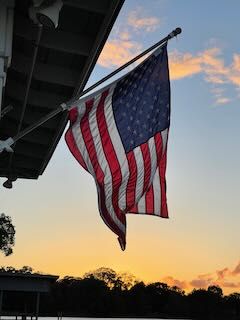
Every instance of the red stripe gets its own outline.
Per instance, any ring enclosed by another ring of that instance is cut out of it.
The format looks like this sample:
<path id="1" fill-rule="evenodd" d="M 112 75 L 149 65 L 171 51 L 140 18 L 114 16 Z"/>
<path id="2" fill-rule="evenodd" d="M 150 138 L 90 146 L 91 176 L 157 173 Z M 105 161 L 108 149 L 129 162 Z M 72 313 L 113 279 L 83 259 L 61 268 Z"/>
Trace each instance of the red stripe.
<path id="1" fill-rule="evenodd" d="M 152 184 L 147 192 L 145 197 L 146 211 L 147 214 L 154 214 L 154 195 L 153 186 Z"/>
<path id="2" fill-rule="evenodd" d="M 157 133 L 154 137 L 155 143 L 156 152 L 157 156 L 157 162 L 159 165 L 162 155 L 162 146 L 163 148 L 162 142 L 162 138 L 161 133 Z"/>
<path id="3" fill-rule="evenodd" d="M 127 212 L 131 211 L 132 212 L 136 211 L 133 207 L 135 204 L 136 185 L 137 181 L 137 166 L 135 157 L 133 151 L 130 151 L 127 155 L 128 164 L 129 170 L 129 175 L 126 192 L 126 202 Z"/>
<path id="4" fill-rule="evenodd" d="M 71 152 L 76 159 L 83 168 L 87 171 L 88 171 L 86 164 L 78 147 L 75 140 L 72 130 L 73 125 L 74 125 L 77 120 L 78 116 L 78 110 L 76 106 L 69 111 L 69 115 L 70 125 L 65 135 L 65 139 L 68 146 Z"/>
<path id="5" fill-rule="evenodd" d="M 132 213 L 138 214 L 139 213 L 137 204 L 133 206 L 130 211 Z"/>
<path id="6" fill-rule="evenodd" d="M 161 194 L 161 217 L 166 218 L 168 218 L 168 212 L 166 194 L 166 180 L 165 176 L 166 172 L 167 151 L 166 149 L 160 162 L 159 169 L 160 176 Z"/>
<path id="7" fill-rule="evenodd" d="M 68 116 L 71 124 L 72 125 L 76 122 L 78 115 L 78 111 L 77 107 L 73 107 L 69 112 Z"/>
<path id="8" fill-rule="evenodd" d="M 118 219 L 124 224 L 126 223 L 126 219 L 125 215 L 120 209 L 118 205 L 119 195 L 119 190 L 121 185 L 122 179 L 121 169 L 119 163 L 112 141 L 109 133 L 107 124 L 104 111 L 105 100 L 109 93 L 109 89 L 108 91 L 103 92 L 98 106 L 96 116 L 97 114 L 97 122 L 100 134 L 102 144 L 104 153 L 110 169 L 112 180 L 112 203 L 113 207 Z"/>
<path id="9" fill-rule="evenodd" d="M 92 136 L 91 134 L 89 122 L 88 115 L 93 105 L 93 100 L 86 102 L 87 110 L 85 114 L 80 123 L 80 125 L 84 141 L 95 173 L 98 186 L 100 191 L 99 198 L 99 203 L 101 215 L 103 219 L 112 231 L 118 235 L 121 239 L 125 239 L 125 234 L 119 228 L 112 219 L 106 207 L 105 202 L 104 178 L 104 174 L 98 162 L 97 154 Z"/>
<path id="10" fill-rule="evenodd" d="M 65 139 L 68 146 L 71 152 L 76 159 L 83 168 L 87 171 L 88 171 L 87 165 L 86 164 L 81 154 L 77 145 L 74 137 L 73 134 L 71 127 L 67 130 L 67 131 L 65 135 Z"/>

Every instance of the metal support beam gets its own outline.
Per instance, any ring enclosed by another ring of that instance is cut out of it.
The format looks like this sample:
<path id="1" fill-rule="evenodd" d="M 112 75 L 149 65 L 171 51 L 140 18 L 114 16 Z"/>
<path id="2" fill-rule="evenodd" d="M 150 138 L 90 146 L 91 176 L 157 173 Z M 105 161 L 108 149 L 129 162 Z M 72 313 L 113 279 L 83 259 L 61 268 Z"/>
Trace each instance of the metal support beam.
<path id="1" fill-rule="evenodd" d="M 0 318 L 2 314 L 2 310 L 3 296 L 3 290 L 1 290 L 0 293 Z"/>
<path id="2" fill-rule="evenodd" d="M 38 320 L 39 311 L 40 303 L 40 292 L 37 292 L 36 307 L 36 320 Z"/>
<path id="3" fill-rule="evenodd" d="M 2 98 L 3 88 L 5 87 L 6 75 L 6 71 L 8 67 L 9 67 L 11 62 L 12 48 L 13 21 L 14 5 L 14 0 L 1 0 L 0 3 L 0 119 L 1 117 L 1 112 Z"/>

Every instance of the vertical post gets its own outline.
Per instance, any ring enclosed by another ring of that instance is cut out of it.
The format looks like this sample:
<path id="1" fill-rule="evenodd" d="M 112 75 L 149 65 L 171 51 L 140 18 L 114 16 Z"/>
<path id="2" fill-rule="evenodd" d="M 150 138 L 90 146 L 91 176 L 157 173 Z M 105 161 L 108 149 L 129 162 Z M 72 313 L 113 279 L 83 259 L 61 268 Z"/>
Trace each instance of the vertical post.
<path id="1" fill-rule="evenodd" d="M 40 299 L 40 292 L 37 292 L 36 307 L 36 320 L 38 320 L 39 311 Z"/>
<path id="2" fill-rule="evenodd" d="M 2 314 L 2 310 L 3 296 L 3 290 L 1 290 L 0 293 L 0 318 Z"/>

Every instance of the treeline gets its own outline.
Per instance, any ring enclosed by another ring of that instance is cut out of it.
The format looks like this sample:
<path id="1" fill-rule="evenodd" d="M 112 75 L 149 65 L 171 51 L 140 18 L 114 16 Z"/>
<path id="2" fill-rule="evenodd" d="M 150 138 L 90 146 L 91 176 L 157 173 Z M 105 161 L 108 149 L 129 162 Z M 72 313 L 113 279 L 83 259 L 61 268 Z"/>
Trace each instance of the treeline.
<path id="1" fill-rule="evenodd" d="M 92 317 L 127 317 L 162 318 L 167 317 L 171 318 L 214 319 L 218 320 L 222 319 L 235 320 L 240 320 L 240 293 L 233 293 L 225 297 L 221 288 L 213 285 L 208 287 L 208 289 L 195 289 L 191 292 L 187 294 L 177 286 L 171 287 L 164 283 L 158 282 L 147 284 L 141 281 L 137 281 L 134 277 L 128 274 L 118 274 L 111 269 L 106 268 L 102 268 L 86 274 L 82 278 L 66 277 L 57 281 L 49 294 L 41 295 L 40 316 L 54 316 L 58 315 L 67 316 Z M 32 269 L 27 267 L 23 267 L 20 272 L 28 273 L 32 273 Z M 7 271 L 5 267 L 0 270 Z M 11 299 L 14 300 L 14 294 Z"/>

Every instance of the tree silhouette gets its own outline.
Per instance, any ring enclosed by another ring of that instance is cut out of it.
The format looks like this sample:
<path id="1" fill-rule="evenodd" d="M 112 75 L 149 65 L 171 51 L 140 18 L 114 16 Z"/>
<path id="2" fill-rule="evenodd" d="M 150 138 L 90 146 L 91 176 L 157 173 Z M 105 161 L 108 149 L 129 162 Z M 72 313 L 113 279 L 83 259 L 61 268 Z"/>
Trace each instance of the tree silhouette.
<path id="1" fill-rule="evenodd" d="M 8 256 L 13 253 L 12 247 L 14 246 L 15 240 L 15 228 L 12 224 L 12 221 L 10 217 L 5 215 L 3 212 L 0 216 L 0 250 L 6 255 L 4 256 Z"/>
<path id="2" fill-rule="evenodd" d="M 52 287 L 52 291 L 41 297 L 40 316 L 56 317 L 59 313 L 66 317 L 72 317 L 127 318 L 165 318 L 217 320 L 240 320 L 240 293 L 233 293 L 228 296 L 224 296 L 222 290 L 219 286 L 213 285 L 209 286 L 208 289 L 194 289 L 191 293 L 186 293 L 181 289 L 175 286 L 170 286 L 165 283 L 159 282 L 146 284 L 143 282 L 136 282 L 135 278 L 131 275 L 118 273 L 109 268 L 101 268 L 87 273 L 81 278 L 67 276 L 57 281 Z M 12 267 L 0 267 L 0 272 L 35 274 L 31 267 L 25 266 L 20 269 L 16 269 Z M 9 309 L 13 305 L 19 305 L 19 298 L 14 292 L 9 293 L 10 301 Z M 32 298 L 35 302 L 35 296 L 29 295 L 29 302 Z"/>

